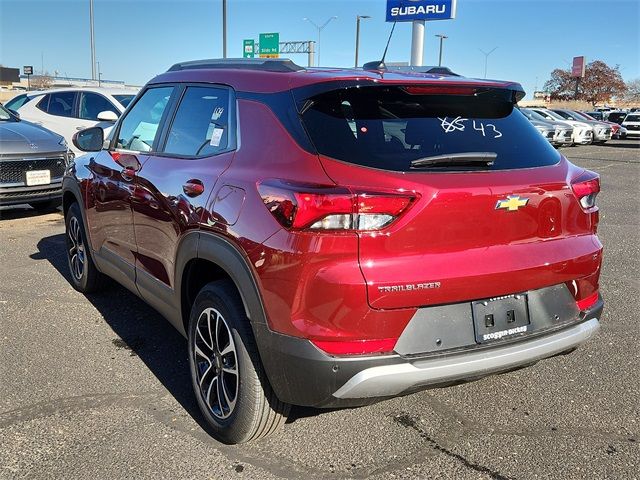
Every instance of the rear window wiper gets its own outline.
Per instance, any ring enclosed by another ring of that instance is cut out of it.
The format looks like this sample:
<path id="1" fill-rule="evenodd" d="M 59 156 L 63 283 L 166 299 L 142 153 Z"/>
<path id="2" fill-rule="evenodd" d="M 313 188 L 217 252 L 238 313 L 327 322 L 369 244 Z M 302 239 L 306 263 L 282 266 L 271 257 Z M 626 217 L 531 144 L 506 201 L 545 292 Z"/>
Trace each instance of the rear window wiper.
<path id="1" fill-rule="evenodd" d="M 493 152 L 468 152 L 464 153 L 456 153 L 425 157 L 411 161 L 411 168 L 414 169 L 434 167 L 457 166 L 492 167 L 497 157 L 497 153 Z"/>

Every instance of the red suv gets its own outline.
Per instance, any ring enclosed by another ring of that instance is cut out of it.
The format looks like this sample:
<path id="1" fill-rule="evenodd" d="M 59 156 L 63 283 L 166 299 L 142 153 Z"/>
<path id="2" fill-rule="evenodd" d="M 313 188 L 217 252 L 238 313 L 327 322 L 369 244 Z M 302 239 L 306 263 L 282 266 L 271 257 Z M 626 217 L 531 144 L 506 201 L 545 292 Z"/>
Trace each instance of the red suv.
<path id="1" fill-rule="evenodd" d="M 597 236 L 599 176 L 570 163 L 548 143 L 513 105 L 525 95 L 520 84 L 463 78 L 446 72 L 332 69 L 308 70 L 284 60 L 204 61 L 177 64 L 148 83 L 126 110 L 105 142 L 99 127 L 76 133 L 75 146 L 90 153 L 76 159 L 64 180 L 64 207 L 71 279 L 80 292 L 96 291 L 108 275 L 162 313 L 188 340 L 191 379 L 201 411 L 221 440 L 237 444 L 272 433 L 283 423 L 291 404 L 319 407 L 352 406 L 515 369 L 573 349 L 598 331 L 603 304 L 598 287 L 603 248 Z"/>

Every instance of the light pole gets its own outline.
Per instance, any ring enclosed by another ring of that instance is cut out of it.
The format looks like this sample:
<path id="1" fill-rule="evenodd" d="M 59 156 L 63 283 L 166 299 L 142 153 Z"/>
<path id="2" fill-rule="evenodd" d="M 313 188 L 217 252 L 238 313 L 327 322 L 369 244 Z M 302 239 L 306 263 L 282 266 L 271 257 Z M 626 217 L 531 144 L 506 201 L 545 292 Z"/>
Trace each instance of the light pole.
<path id="1" fill-rule="evenodd" d="M 355 68 L 359 67 L 358 66 L 359 54 L 360 32 L 360 25 L 361 19 L 370 19 L 371 17 L 372 16 L 364 15 L 357 15 L 356 30 L 356 34 L 355 57 Z"/>
<path id="2" fill-rule="evenodd" d="M 306 17 L 302 20 L 307 21 L 313 25 L 318 31 L 317 54 L 318 59 L 317 61 L 317 65 L 319 68 L 320 64 L 320 47 L 321 33 L 324 28 L 333 20 L 339 18 L 336 16 L 331 16 L 325 23 L 320 26 L 313 21 Z"/>
<path id="3" fill-rule="evenodd" d="M 223 20 L 222 18 L 223 23 L 222 27 L 223 43 L 223 58 L 227 59 L 227 0 L 222 0 L 222 14 Z"/>
<path id="4" fill-rule="evenodd" d="M 448 36 L 442 34 L 441 34 L 434 35 L 440 39 L 439 58 L 438 66 L 441 66 L 442 64 L 443 43 L 443 40 L 448 38 Z"/>
<path id="5" fill-rule="evenodd" d="M 412 32 L 411 55 L 411 66 L 423 66 L 424 50 L 424 44 L 425 24 L 425 20 L 414 20 L 412 23 Z"/>
<path id="6" fill-rule="evenodd" d="M 94 25 L 94 7 L 93 0 L 89 0 L 90 14 L 90 42 L 91 58 L 92 80 L 96 80 L 96 65 L 95 48 Z"/>
<path id="7" fill-rule="evenodd" d="M 488 52 L 483 51 L 485 50 L 479 49 L 485 56 L 485 60 L 484 77 L 486 80 L 487 76 L 487 71 L 488 59 L 489 55 L 495 51 L 498 47 L 496 47 L 494 48 Z"/>
<path id="8" fill-rule="evenodd" d="M 98 82 L 98 86 L 101 87 L 101 76 L 100 63 L 98 60 L 97 64 L 97 68 Z"/>

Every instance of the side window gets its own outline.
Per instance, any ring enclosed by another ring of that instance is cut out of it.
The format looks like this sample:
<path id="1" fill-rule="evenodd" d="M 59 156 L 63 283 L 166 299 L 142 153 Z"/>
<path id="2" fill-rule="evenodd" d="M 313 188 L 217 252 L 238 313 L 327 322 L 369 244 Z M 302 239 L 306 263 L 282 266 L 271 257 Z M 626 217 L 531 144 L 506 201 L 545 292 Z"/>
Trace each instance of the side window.
<path id="1" fill-rule="evenodd" d="M 37 104 L 36 107 L 41 110 L 47 113 L 50 96 L 51 95 L 44 95 L 41 99 Z"/>
<path id="2" fill-rule="evenodd" d="M 147 90 L 123 119 L 118 134 L 116 144 L 116 148 L 142 152 L 146 152 L 151 151 L 158 129 L 161 120 L 170 98 L 173 91 L 173 87 L 156 87 Z"/>
<path id="3" fill-rule="evenodd" d="M 53 93 L 44 96 L 42 100 L 38 103 L 37 107 L 42 110 L 51 115 L 65 117 L 72 117 L 75 98 L 75 92 L 59 92 Z"/>
<path id="4" fill-rule="evenodd" d="M 104 111 L 110 111 L 118 115 L 119 113 L 118 109 L 113 106 L 111 102 L 101 95 L 89 92 L 82 92 L 79 107 L 79 116 L 81 119 L 92 120 L 98 120 L 98 114 Z"/>
<path id="5" fill-rule="evenodd" d="M 215 155 L 229 149 L 229 99 L 229 90 L 224 88 L 208 87 L 188 87 L 178 107 L 174 120 L 168 133 L 166 145 L 164 151 L 170 154 L 195 157 Z"/>

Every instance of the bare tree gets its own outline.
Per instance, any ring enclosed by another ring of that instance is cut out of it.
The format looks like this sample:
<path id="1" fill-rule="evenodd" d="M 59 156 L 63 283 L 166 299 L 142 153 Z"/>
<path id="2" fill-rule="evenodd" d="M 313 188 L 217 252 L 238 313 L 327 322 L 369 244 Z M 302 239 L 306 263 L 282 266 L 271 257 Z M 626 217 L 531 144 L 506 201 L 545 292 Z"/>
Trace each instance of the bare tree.
<path id="1" fill-rule="evenodd" d="M 44 90 L 52 87 L 53 81 L 53 77 L 47 72 L 42 73 L 44 74 L 39 75 L 35 75 L 31 76 L 30 81 L 31 88 L 35 90 Z"/>
<path id="2" fill-rule="evenodd" d="M 637 78 L 626 83 L 626 91 L 622 99 L 627 103 L 631 105 L 640 105 L 640 78 Z"/>
<path id="3" fill-rule="evenodd" d="M 576 79 L 572 77 L 570 70 L 556 69 L 551 73 L 551 78 L 545 84 L 544 89 L 550 93 L 552 100 L 576 100 L 589 101 L 594 107 L 597 103 L 608 102 L 613 98 L 622 96 L 628 89 L 619 71 L 619 65 L 613 68 L 597 59 L 586 66 L 584 78 L 580 79 L 577 97 L 575 93 L 576 85 Z"/>

